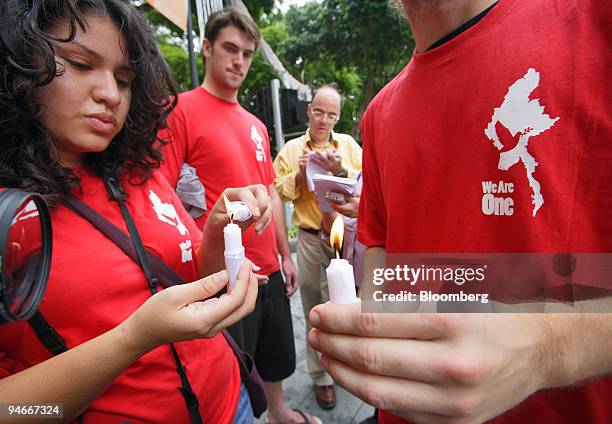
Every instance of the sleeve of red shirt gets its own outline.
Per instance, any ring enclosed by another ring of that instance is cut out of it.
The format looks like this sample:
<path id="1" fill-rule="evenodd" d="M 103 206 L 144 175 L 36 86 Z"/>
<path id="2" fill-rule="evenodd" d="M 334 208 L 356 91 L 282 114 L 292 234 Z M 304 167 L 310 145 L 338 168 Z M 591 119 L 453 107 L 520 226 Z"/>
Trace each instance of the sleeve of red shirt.
<path id="1" fill-rule="evenodd" d="M 368 247 L 385 247 L 386 243 L 386 228 L 387 222 L 386 209 L 382 195 L 383 191 L 380 171 L 381 171 L 377 156 L 377 141 L 374 136 L 371 107 L 363 116 L 362 123 L 363 157 L 363 186 L 358 214 L 358 240 Z"/>
<path id="2" fill-rule="evenodd" d="M 171 113 L 168 118 L 167 128 L 161 129 L 158 133 L 158 137 L 169 141 L 163 148 L 163 161 L 160 169 L 172 187 L 176 187 L 182 166 L 187 156 L 187 143 L 189 139 L 187 132 L 187 127 L 184 114 L 178 105 Z"/>

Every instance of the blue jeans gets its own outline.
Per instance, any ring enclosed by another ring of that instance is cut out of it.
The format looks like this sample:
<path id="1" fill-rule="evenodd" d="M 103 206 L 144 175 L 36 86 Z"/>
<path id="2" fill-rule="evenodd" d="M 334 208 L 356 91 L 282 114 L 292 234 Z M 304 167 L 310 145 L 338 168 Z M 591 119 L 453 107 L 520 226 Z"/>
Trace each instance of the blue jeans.
<path id="1" fill-rule="evenodd" d="M 248 392 L 244 384 L 241 384 L 240 395 L 235 415 L 234 424 L 253 424 L 254 420 L 254 416 L 252 410 L 250 399 Z"/>

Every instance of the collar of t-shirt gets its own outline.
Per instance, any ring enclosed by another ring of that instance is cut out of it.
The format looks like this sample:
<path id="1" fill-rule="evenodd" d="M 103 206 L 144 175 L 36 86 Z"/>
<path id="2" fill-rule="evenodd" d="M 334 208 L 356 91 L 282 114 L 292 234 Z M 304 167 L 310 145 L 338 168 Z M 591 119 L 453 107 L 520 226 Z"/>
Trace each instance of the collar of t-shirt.
<path id="1" fill-rule="evenodd" d="M 326 151 L 332 147 L 337 150 L 339 144 L 335 137 L 333 130 L 330 135 L 330 143 L 322 148 L 318 147 L 313 143 L 308 128 L 304 136 L 304 140 L 306 148 L 310 151 Z"/>
<path id="2" fill-rule="evenodd" d="M 497 1 L 480 13 L 469 20 L 465 23 L 460 26 L 434 43 L 428 48 L 424 51 L 429 51 L 435 48 L 440 46 L 449 41 L 476 24 L 478 22 L 492 10 L 500 1 Z"/>

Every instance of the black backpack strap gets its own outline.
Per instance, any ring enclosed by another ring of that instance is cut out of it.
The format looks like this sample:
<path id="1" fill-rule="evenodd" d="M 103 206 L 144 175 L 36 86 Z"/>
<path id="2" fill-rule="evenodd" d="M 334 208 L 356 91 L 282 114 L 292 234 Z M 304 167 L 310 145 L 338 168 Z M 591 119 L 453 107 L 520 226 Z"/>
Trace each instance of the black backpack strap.
<path id="1" fill-rule="evenodd" d="M 28 322 L 36 334 L 37 337 L 46 348 L 54 355 L 58 355 L 68 350 L 63 338 L 57 333 L 53 327 L 51 327 L 42 315 L 38 310 Z"/>
<path id="2" fill-rule="evenodd" d="M 118 181 L 113 178 L 109 178 L 104 180 L 111 199 L 118 202 L 121 212 L 129 232 L 132 243 L 136 253 L 137 258 L 136 263 L 140 265 L 143 270 L 148 281 L 150 290 L 152 294 L 157 293 L 157 286 L 159 282 L 157 278 L 153 274 L 149 265 L 148 258 L 143 245 L 142 241 L 135 224 L 125 203 L 126 196 Z"/>
<path id="3" fill-rule="evenodd" d="M 40 342 L 55 356 L 67 351 L 68 349 L 63 339 L 52 326 L 48 323 L 39 310 L 28 321 L 29 325 L 31 326 Z M 78 420 L 79 424 L 84 423 L 84 412 L 79 415 Z"/>

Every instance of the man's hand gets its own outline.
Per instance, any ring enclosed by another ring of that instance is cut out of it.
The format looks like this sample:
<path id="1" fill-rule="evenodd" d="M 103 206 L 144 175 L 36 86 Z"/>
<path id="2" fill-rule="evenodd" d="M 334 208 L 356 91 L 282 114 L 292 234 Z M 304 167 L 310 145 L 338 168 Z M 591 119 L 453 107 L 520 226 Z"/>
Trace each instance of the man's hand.
<path id="1" fill-rule="evenodd" d="M 309 156 L 308 152 L 304 151 L 300 156 L 298 159 L 299 167 L 299 172 L 302 178 L 305 178 L 306 169 L 309 158 Z"/>
<path id="2" fill-rule="evenodd" d="M 282 268 L 285 280 L 285 293 L 288 299 L 295 293 L 298 287 L 298 273 L 296 268 L 292 260 L 290 255 L 286 255 L 282 257 Z"/>
<path id="3" fill-rule="evenodd" d="M 330 202 L 332 208 L 337 212 L 347 217 L 352 218 L 357 218 L 358 210 L 359 208 L 360 196 L 347 197 L 347 203 L 343 204 L 338 204 L 334 202 Z"/>
<path id="4" fill-rule="evenodd" d="M 360 305 L 344 305 L 326 304 L 315 307 L 308 316 L 314 328 L 309 335 L 309 345 L 322 353 L 321 363 L 335 381 L 366 402 L 412 421 L 421 423 L 440 422 L 480 423 L 492 418 L 511 408 L 536 391 L 551 385 L 553 370 L 559 369 L 563 350 L 549 325 L 547 316 L 535 314 L 391 314 L 376 314 L 360 313 Z"/>
<path id="5" fill-rule="evenodd" d="M 323 153 L 318 151 L 313 155 L 311 159 L 319 164 L 325 168 L 334 175 L 338 174 L 343 170 L 341 162 L 341 157 L 337 150 L 333 149 L 333 150 Z"/>

